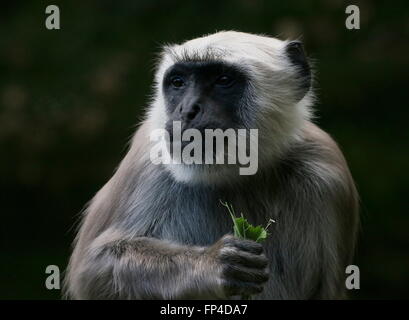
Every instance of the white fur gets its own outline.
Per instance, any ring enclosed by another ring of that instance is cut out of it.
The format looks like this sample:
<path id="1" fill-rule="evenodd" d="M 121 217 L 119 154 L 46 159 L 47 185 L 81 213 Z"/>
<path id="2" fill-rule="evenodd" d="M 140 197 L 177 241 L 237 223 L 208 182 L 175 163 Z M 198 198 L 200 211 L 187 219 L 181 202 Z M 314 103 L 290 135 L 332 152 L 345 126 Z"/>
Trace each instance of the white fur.
<path id="1" fill-rule="evenodd" d="M 301 101 L 296 101 L 297 83 L 296 71 L 285 54 L 285 47 L 289 42 L 270 37 L 230 31 L 213 34 L 185 42 L 179 45 L 166 46 L 155 76 L 155 84 L 156 90 L 154 99 L 148 115 L 148 120 L 152 129 L 164 128 L 167 118 L 162 90 L 162 80 L 166 70 L 176 63 L 179 57 L 191 57 L 195 59 L 209 55 L 227 63 L 236 65 L 245 70 L 251 77 L 251 96 L 247 97 L 249 105 L 253 106 L 254 110 L 244 110 L 255 115 L 254 121 L 248 122 L 248 128 L 259 128 L 259 169 L 265 164 L 274 162 L 298 136 L 306 121 L 310 119 L 313 96 L 311 92 L 307 93 Z M 229 169 L 222 171 L 219 166 L 214 165 L 210 168 L 189 167 L 184 165 L 167 166 L 177 181 L 192 182 L 206 182 L 211 183 L 232 178 L 233 171 Z M 233 172 L 238 175 L 237 171 Z"/>

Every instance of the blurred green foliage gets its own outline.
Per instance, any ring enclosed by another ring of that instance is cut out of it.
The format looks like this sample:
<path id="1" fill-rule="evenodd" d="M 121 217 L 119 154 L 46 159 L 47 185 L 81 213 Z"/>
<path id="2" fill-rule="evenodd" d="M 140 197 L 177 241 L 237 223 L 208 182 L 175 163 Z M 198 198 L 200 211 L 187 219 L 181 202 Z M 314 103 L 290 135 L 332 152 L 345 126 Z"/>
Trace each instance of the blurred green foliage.
<path id="1" fill-rule="evenodd" d="M 13 1 L 0 4 L 0 207 L 1 213 L 0 236 L 0 299 L 31 299 L 60 298 L 60 291 L 48 291 L 44 286 L 46 266 L 54 263 L 65 269 L 74 235 L 74 224 L 82 207 L 107 180 L 126 151 L 126 145 L 149 100 L 155 57 L 162 43 L 177 42 L 219 30 L 231 29 L 282 37 L 301 37 L 315 65 L 316 90 L 318 98 L 316 122 L 333 136 L 341 145 L 357 183 L 362 199 L 362 227 L 356 262 L 361 271 L 361 289 L 352 293 L 352 298 L 409 298 L 409 225 L 408 202 L 409 158 L 408 145 L 409 25 L 407 1 L 353 1 L 361 10 L 361 30 L 345 29 L 345 8 L 348 3 L 341 0 L 325 1 L 269 1 L 265 0 L 189 1 L 144 0 L 132 1 Z M 45 7 L 50 4 L 57 4 L 61 11 L 61 30 L 50 31 L 45 28 Z"/>

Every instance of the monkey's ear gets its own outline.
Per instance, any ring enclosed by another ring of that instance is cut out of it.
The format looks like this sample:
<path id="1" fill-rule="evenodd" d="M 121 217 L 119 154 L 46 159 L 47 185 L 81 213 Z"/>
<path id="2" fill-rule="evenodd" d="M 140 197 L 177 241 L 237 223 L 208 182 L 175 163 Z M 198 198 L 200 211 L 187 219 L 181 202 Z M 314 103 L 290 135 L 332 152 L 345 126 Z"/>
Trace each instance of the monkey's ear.
<path id="1" fill-rule="evenodd" d="M 311 70 L 301 41 L 290 41 L 286 46 L 285 50 L 288 57 L 291 63 L 297 68 L 298 74 L 300 78 L 300 84 L 302 92 L 302 97 L 307 93 L 310 88 L 311 84 Z"/>

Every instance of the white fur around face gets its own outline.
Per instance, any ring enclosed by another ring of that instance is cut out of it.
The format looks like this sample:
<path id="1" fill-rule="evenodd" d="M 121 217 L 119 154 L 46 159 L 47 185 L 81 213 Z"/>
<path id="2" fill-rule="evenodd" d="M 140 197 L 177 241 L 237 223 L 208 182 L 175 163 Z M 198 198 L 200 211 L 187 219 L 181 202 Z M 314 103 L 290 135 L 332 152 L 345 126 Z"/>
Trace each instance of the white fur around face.
<path id="1" fill-rule="evenodd" d="M 311 92 L 307 93 L 301 101 L 296 100 L 298 86 L 297 71 L 286 55 L 285 48 L 289 41 L 283 41 L 275 38 L 231 31 L 220 32 L 185 42 L 179 45 L 166 46 L 155 76 L 155 97 L 148 114 L 148 120 L 152 129 L 164 128 L 167 120 L 166 108 L 162 91 L 162 80 L 166 70 L 179 60 L 204 60 L 208 57 L 239 66 L 250 76 L 250 94 L 246 97 L 248 108 L 246 112 L 253 115 L 253 120 L 248 123 L 248 129 L 253 128 L 259 129 L 259 167 L 262 168 L 264 163 L 270 164 L 280 157 L 293 140 L 297 138 L 306 121 L 310 119 L 313 96 Z M 213 183 L 224 179 L 223 168 L 218 169 L 198 170 L 193 167 L 188 168 L 184 164 L 176 166 L 167 166 L 177 181 L 188 182 L 206 182 Z M 230 173 L 228 174 L 226 178 L 231 179 Z"/>

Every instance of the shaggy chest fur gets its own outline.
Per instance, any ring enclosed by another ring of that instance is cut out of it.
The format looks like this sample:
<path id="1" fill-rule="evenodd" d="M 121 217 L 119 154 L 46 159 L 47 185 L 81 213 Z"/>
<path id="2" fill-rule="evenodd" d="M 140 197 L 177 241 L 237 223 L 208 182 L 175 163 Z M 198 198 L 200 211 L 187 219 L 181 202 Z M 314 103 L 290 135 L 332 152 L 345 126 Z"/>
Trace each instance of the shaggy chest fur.
<path id="1" fill-rule="evenodd" d="M 270 188 L 259 189 L 255 187 L 258 177 L 244 178 L 231 185 L 221 186 L 191 185 L 177 182 L 165 171 L 155 167 L 155 172 L 141 186 L 143 190 L 134 195 L 134 199 L 127 219 L 135 221 L 129 226 L 136 226 L 139 230 L 134 230 L 133 234 L 152 236 L 156 238 L 175 241 L 179 243 L 194 245 L 210 245 L 224 235 L 233 232 L 233 222 L 227 210 L 219 201 L 226 201 L 233 206 L 237 215 L 243 214 L 252 224 L 260 224 L 265 225 L 270 218 L 276 218 L 276 213 L 273 197 L 272 183 Z M 140 225 L 145 226 L 142 231 Z"/>

